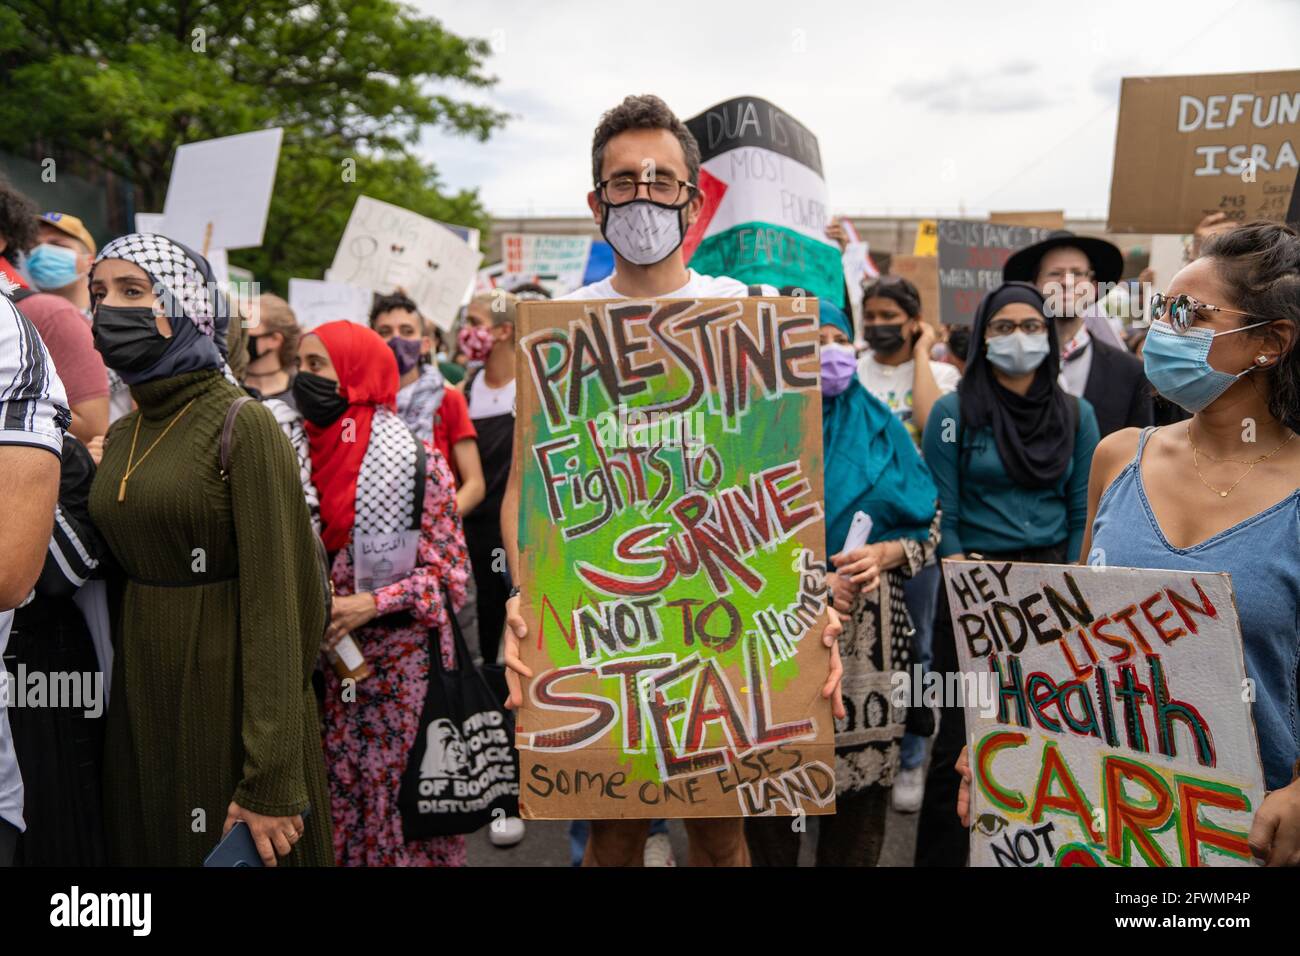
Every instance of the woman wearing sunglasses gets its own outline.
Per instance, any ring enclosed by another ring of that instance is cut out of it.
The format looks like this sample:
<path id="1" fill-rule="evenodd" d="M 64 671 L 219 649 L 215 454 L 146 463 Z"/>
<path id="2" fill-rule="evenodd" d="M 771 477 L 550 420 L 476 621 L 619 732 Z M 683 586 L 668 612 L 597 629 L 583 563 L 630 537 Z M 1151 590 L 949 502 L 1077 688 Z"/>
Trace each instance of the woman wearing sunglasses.
<path id="1" fill-rule="evenodd" d="M 934 476 L 941 502 L 940 557 L 961 557 L 975 552 L 990 560 L 1070 564 L 1078 558 L 1086 526 L 1088 474 L 1099 433 L 1095 414 L 1087 400 L 1066 394 L 1059 385 L 1060 353 L 1056 324 L 1046 317 L 1044 295 L 1032 284 L 1009 281 L 983 298 L 973 321 L 966 371 L 956 393 L 942 396 L 934 405 L 924 430 L 923 455 Z M 952 771 L 966 735 L 961 707 L 944 707 L 933 749 L 919 825 L 916 865 L 964 865 L 968 840 L 952 810 L 959 778 Z M 958 671 L 951 614 L 942 588 L 934 626 L 933 670 L 941 673 Z"/>
<path id="2" fill-rule="evenodd" d="M 1105 565 L 1231 573 L 1236 593 L 1247 673 L 1255 683 L 1254 713 L 1268 794 L 1256 815 L 1249 837 L 1254 854 L 1269 865 L 1300 865 L 1300 782 L 1294 781 L 1300 756 L 1300 727 L 1296 721 L 1300 632 L 1300 442 L 1294 441 L 1300 417 L 1300 234 L 1277 223 L 1253 223 L 1210 238 L 1201 257 L 1178 272 L 1166 294 L 1153 297 L 1151 327 L 1142 350 L 1146 376 L 1160 393 L 1192 414 L 1192 419 L 1157 428 L 1123 430 L 1107 437 L 1094 456 L 1089 496 L 1091 540 L 1084 545 L 1090 561 Z"/>

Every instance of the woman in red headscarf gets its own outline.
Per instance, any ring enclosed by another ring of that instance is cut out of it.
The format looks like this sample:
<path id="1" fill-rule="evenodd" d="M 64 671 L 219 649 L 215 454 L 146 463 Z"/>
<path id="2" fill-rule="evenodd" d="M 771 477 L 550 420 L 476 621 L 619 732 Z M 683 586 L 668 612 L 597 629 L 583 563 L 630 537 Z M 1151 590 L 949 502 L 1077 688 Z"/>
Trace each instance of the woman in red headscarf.
<path id="1" fill-rule="evenodd" d="M 335 597 L 326 646 L 349 634 L 373 673 L 347 685 L 330 669 L 326 669 L 325 745 L 333 814 L 335 855 L 338 865 L 403 866 L 457 866 L 466 863 L 463 836 L 413 841 L 404 840 L 398 802 L 401 778 L 417 735 L 430 667 L 428 634 L 436 627 L 445 666 L 454 666 L 447 594 L 457 607 L 465 601 L 467 555 L 452 476 L 441 454 L 414 436 L 395 413 L 399 376 L 394 354 L 374 331 L 346 320 L 323 324 L 301 340 L 294 393 L 306 422 L 314 477 L 320 496 L 322 537 L 330 556 Z"/>

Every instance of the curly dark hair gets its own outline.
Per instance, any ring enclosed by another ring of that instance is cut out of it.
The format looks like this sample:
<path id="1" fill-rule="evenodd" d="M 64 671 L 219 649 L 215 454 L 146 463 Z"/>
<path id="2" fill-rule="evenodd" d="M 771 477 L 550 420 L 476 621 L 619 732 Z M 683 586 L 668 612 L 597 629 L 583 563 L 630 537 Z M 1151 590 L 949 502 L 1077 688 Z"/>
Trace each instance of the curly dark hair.
<path id="1" fill-rule="evenodd" d="M 1273 222 L 1257 221 L 1211 237 L 1204 246 L 1203 256 L 1212 259 L 1236 306 L 1251 315 L 1290 323 L 1295 333 L 1288 348 L 1280 354 L 1278 362 L 1263 373 L 1269 392 L 1269 412 L 1292 431 L 1300 431 L 1300 319 L 1300 233 L 1288 226 Z M 1277 343 L 1279 338 L 1273 326 L 1264 326 L 1246 333 L 1262 340 Z M 1257 319 L 1241 316 L 1241 325 L 1253 324 Z"/>
<path id="2" fill-rule="evenodd" d="M 38 244 L 39 232 L 37 219 L 39 212 L 34 203 L 10 184 L 7 179 L 0 175 L 0 238 L 4 243 L 4 248 L 0 253 L 11 258 L 16 253 L 25 253 Z"/>
<path id="3" fill-rule="evenodd" d="M 654 129 L 667 130 L 675 136 L 681 145 L 687 165 L 687 180 L 697 185 L 701 156 L 697 140 L 686 126 L 658 96 L 647 94 L 636 96 L 628 96 L 617 106 L 603 114 L 593 135 L 592 154 L 593 184 L 600 183 L 604 149 L 611 138 L 627 130 Z"/>
<path id="4" fill-rule="evenodd" d="M 379 316 L 389 311 L 398 309 L 408 311 L 422 318 L 417 305 L 410 297 L 400 292 L 396 292 L 391 294 L 381 295 L 375 298 L 370 311 L 369 320 L 372 327 Z"/>

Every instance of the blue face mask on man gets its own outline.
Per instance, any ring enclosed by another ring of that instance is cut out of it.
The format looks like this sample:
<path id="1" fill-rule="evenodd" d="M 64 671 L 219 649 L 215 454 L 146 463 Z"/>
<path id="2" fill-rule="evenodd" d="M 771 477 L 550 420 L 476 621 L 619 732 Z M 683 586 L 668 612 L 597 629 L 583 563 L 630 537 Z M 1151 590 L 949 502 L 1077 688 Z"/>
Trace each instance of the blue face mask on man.
<path id="1" fill-rule="evenodd" d="M 1218 332 L 1203 328 L 1189 328 L 1181 335 L 1165 320 L 1152 321 L 1143 346 L 1143 360 L 1146 377 L 1161 395 L 1188 411 L 1194 413 L 1208 407 L 1239 379 L 1257 367 L 1251 366 L 1236 374 L 1216 370 L 1209 364 L 1208 355 L 1215 338 L 1268 324 L 1267 320 L 1235 329 Z"/>
<path id="2" fill-rule="evenodd" d="M 41 291 L 60 289 L 72 284 L 82 277 L 77 268 L 78 255 L 75 251 L 48 243 L 44 243 L 36 247 L 27 254 L 23 262 L 23 267 L 34 286 Z"/>

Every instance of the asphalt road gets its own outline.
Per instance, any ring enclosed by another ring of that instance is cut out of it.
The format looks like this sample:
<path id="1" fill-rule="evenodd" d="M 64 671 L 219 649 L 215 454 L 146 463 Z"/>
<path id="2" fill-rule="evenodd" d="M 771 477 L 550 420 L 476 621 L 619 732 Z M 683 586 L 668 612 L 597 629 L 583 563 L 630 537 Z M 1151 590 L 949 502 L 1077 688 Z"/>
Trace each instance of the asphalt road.
<path id="1" fill-rule="evenodd" d="M 527 821 L 524 840 L 514 847 L 502 849 L 491 845 L 486 828 L 468 837 L 468 862 L 471 867 L 529 867 L 569 865 L 568 821 Z M 917 814 L 898 814 L 891 809 L 888 816 L 885 842 L 879 862 L 881 866 L 911 866 L 915 842 Z M 669 822 L 670 839 L 679 862 L 686 860 L 686 838 L 684 826 L 680 820 L 673 820 Z M 811 866 L 813 862 L 817 822 L 816 817 L 809 817 L 809 828 L 801 847 L 800 866 Z"/>

